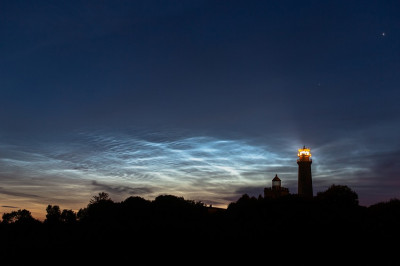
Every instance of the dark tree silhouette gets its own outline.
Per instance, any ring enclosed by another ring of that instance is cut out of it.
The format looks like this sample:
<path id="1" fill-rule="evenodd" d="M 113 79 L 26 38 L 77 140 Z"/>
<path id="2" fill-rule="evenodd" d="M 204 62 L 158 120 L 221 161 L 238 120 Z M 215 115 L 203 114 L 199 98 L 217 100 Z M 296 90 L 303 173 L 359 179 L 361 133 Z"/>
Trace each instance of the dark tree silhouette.
<path id="1" fill-rule="evenodd" d="M 186 200 L 182 197 L 171 195 L 158 195 L 152 203 L 153 208 L 155 209 L 156 213 L 162 216 L 187 218 L 192 217 L 199 215 L 206 210 L 204 203 L 190 200 Z"/>
<path id="2" fill-rule="evenodd" d="M 80 208 L 77 213 L 77 220 L 79 221 L 81 221 L 85 220 L 86 216 L 87 218 L 87 208 Z"/>
<path id="3" fill-rule="evenodd" d="M 97 195 L 93 196 L 86 208 L 80 209 L 78 212 L 77 216 L 81 221 L 90 220 L 105 221 L 109 221 L 115 218 L 118 208 L 116 208 L 117 204 L 112 201 L 108 193 L 104 192 L 101 192 Z"/>
<path id="4" fill-rule="evenodd" d="M 131 259 L 134 250 L 135 261 L 140 257 L 148 261 L 148 252 L 172 255 L 177 251 L 197 258 L 205 246 L 210 250 L 218 250 L 224 261 L 238 262 L 238 258 L 257 259 L 267 250 L 274 255 L 267 259 L 270 264 L 289 265 L 299 264 L 318 265 L 330 263 L 339 264 L 345 259 L 355 265 L 368 265 L 375 260 L 380 262 L 372 265 L 398 265 L 399 260 L 394 256 L 396 245 L 390 245 L 400 237 L 400 200 L 395 199 L 368 207 L 358 206 L 358 195 L 347 186 L 332 185 L 325 191 L 319 192 L 312 200 L 293 194 L 275 198 L 252 197 L 247 194 L 242 195 L 236 202 L 231 202 L 226 210 L 215 212 L 203 203 L 185 199 L 174 195 L 160 195 L 152 201 L 132 196 L 121 202 L 113 202 L 107 193 L 102 192 L 92 197 L 86 207 L 80 209 L 78 214 L 71 210 L 62 210 L 56 205 L 48 205 L 45 223 L 34 220 L 28 210 L 20 210 L 3 214 L 3 220 L 0 224 L 0 250 L 9 255 L 10 259 L 3 259 L 8 263 L 19 254 L 27 254 L 30 262 L 34 256 L 42 258 L 43 251 L 58 259 L 66 252 L 79 255 L 86 259 L 102 262 L 104 253 L 107 257 Z M 310 250 L 330 260 L 313 261 L 303 254 L 309 254 Z M 174 246 L 164 241 L 170 239 L 174 241 Z M 341 255 L 332 256 L 332 250 Z M 293 254 L 289 259 L 286 254 Z M 314 238 L 318 241 L 308 241 Z M 208 260 L 210 256 L 203 256 Z"/>
<path id="5" fill-rule="evenodd" d="M 379 232 L 383 234 L 389 234 L 393 236 L 396 234 L 394 233 L 400 234 L 399 224 L 400 220 L 400 199 L 391 199 L 391 200 L 374 204 L 369 207 L 369 211 L 370 217 L 369 217 L 371 228 L 374 228 L 374 231 Z"/>
<path id="6" fill-rule="evenodd" d="M 143 199 L 143 198 L 136 196 L 131 196 L 123 201 L 120 206 L 121 208 L 121 215 L 122 215 L 121 219 L 124 219 L 131 222 L 133 221 L 137 222 L 142 221 L 145 219 L 149 218 L 151 214 L 150 207 L 151 209 L 151 201 Z"/>
<path id="7" fill-rule="evenodd" d="M 71 224 L 76 222 L 77 220 L 77 214 L 72 210 L 70 210 L 64 209 L 61 214 L 61 221 L 67 224 Z"/>
<path id="8" fill-rule="evenodd" d="M 359 205 L 357 193 L 353 191 L 350 187 L 343 185 L 338 185 L 332 184 L 326 191 L 317 193 L 316 199 L 321 202 L 325 205 L 335 206 L 336 207 L 355 207 Z"/>
<path id="9" fill-rule="evenodd" d="M 47 215 L 46 213 L 46 218 L 45 222 L 51 224 L 55 224 L 61 222 L 61 211 L 59 206 L 57 205 L 48 205 L 46 209 Z"/>
<path id="10" fill-rule="evenodd" d="M 92 197 L 92 198 L 89 203 L 90 204 L 99 203 L 97 202 L 106 201 L 112 201 L 108 193 L 104 192 L 100 192 L 96 197 L 96 195 Z"/>
<path id="11" fill-rule="evenodd" d="M 229 214 L 236 215 L 246 219 L 254 216 L 258 215 L 259 211 L 260 204 L 259 203 L 261 200 L 260 201 L 256 198 L 252 196 L 251 198 L 248 194 L 243 194 L 236 202 L 232 202 L 229 204 L 227 209 Z"/>
<path id="12" fill-rule="evenodd" d="M 144 208 L 149 207 L 151 203 L 150 201 L 138 196 L 131 196 L 124 200 L 122 203 L 126 208 L 133 208 L 137 209 L 140 208 Z"/>
<path id="13" fill-rule="evenodd" d="M 19 224 L 30 223 L 37 221 L 37 220 L 32 217 L 31 212 L 25 209 L 21 209 L 17 211 L 13 211 L 9 213 L 4 213 L 2 217 L 2 222 L 6 224 L 15 223 Z"/>
<path id="14" fill-rule="evenodd" d="M 46 209 L 47 213 L 45 223 L 51 224 L 64 223 L 73 223 L 77 221 L 77 215 L 74 211 L 65 209 L 61 212 L 60 207 L 57 205 L 51 206 L 53 205 L 48 205 Z"/>

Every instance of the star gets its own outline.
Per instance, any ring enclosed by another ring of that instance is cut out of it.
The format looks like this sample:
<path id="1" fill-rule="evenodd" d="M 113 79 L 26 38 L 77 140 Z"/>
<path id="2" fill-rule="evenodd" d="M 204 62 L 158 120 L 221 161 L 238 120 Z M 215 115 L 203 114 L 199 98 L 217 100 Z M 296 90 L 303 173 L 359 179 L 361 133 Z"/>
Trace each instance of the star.
<path id="1" fill-rule="evenodd" d="M 386 34 L 387 33 L 383 32 L 381 34 L 384 38 Z"/>

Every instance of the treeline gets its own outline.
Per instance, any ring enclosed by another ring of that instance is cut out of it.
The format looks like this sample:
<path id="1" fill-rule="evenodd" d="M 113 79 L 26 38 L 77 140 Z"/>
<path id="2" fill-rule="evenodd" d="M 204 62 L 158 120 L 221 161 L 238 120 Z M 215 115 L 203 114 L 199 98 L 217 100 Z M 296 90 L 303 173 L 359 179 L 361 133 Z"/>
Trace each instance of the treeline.
<path id="1" fill-rule="evenodd" d="M 357 194 L 347 186 L 333 185 L 324 192 L 320 192 L 312 198 L 303 198 L 296 195 L 288 195 L 277 198 L 251 197 L 245 193 L 235 202 L 230 203 L 227 209 L 214 208 L 203 203 L 194 201 L 171 195 L 161 195 L 151 201 L 140 197 L 130 197 L 120 202 L 114 202 L 105 191 L 92 197 L 87 206 L 76 212 L 66 209 L 62 210 L 56 205 L 48 205 L 46 219 L 42 222 L 33 218 L 28 210 L 19 210 L 4 214 L 0 226 L 0 248 L 4 265 L 11 265 L 15 260 L 40 261 L 44 263 L 43 258 L 62 259 L 57 263 L 66 262 L 75 265 L 79 262 L 76 258 L 103 262 L 108 259 L 128 261 L 132 264 L 151 264 L 161 258 L 163 262 L 194 261 L 204 263 L 218 259 L 221 263 L 236 262 L 240 259 L 246 259 L 247 263 L 263 261 L 263 264 L 278 263 L 282 265 L 337 265 L 400 265 L 397 253 L 400 234 L 400 200 L 394 199 L 367 207 L 359 206 Z"/>

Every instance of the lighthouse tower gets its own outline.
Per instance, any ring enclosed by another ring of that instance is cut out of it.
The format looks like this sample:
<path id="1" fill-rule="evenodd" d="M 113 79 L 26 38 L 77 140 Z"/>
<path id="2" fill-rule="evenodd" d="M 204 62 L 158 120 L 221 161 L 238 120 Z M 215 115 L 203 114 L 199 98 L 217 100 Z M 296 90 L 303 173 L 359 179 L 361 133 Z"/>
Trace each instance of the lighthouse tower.
<path id="1" fill-rule="evenodd" d="M 299 167 L 298 168 L 298 195 L 311 198 L 313 197 L 312 178 L 311 170 L 311 166 L 312 162 L 310 149 L 304 146 L 303 148 L 298 150 L 298 157 L 297 163 Z"/>

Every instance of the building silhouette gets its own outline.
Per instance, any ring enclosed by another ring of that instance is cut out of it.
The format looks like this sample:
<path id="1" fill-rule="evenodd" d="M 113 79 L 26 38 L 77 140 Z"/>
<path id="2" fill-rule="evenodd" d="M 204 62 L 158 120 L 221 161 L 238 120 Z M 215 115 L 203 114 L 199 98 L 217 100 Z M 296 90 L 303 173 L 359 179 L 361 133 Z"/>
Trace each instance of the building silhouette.
<path id="1" fill-rule="evenodd" d="M 281 179 L 276 175 L 272 180 L 272 186 L 269 188 L 264 188 L 264 198 L 275 198 L 287 195 L 289 194 L 289 189 L 281 186 Z"/>
<path id="2" fill-rule="evenodd" d="M 298 150 L 298 157 L 299 157 L 297 161 L 298 167 L 298 195 L 311 198 L 313 197 L 312 177 L 311 170 L 311 166 L 312 162 L 310 149 L 303 146 L 303 148 Z"/>
<path id="3" fill-rule="evenodd" d="M 313 196 L 312 175 L 311 170 L 311 166 L 312 162 L 310 149 L 303 146 L 304 147 L 298 150 L 298 158 L 297 162 L 298 166 L 298 195 L 303 197 L 312 198 Z M 272 180 L 272 186 L 264 188 L 264 198 L 275 198 L 286 195 L 289 195 L 289 189 L 281 186 L 281 180 L 276 173 L 276 175 Z"/>

